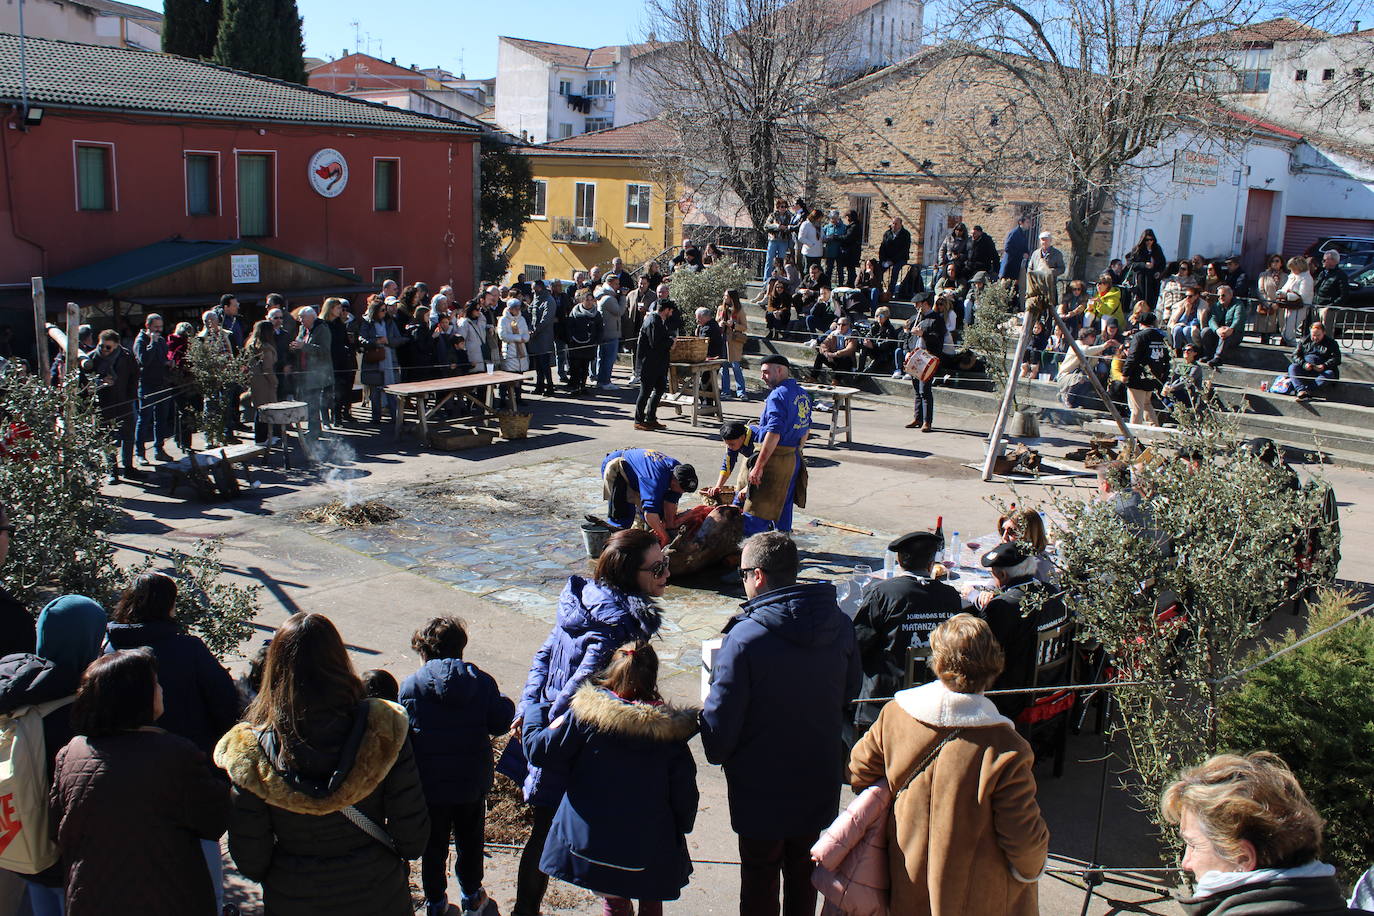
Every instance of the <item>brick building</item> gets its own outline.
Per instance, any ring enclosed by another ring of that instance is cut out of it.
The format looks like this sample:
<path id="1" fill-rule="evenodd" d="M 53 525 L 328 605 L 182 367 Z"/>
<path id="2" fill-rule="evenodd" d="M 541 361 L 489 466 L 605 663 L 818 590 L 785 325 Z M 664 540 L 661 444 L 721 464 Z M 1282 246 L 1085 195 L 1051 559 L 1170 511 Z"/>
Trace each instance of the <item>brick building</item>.
<path id="1" fill-rule="evenodd" d="M 932 264 L 941 241 L 955 223 L 979 224 L 1000 245 L 1021 214 L 1031 216 L 1035 234 L 1046 228 L 1055 234 L 1057 246 L 1069 257 L 1066 192 L 1049 181 L 1030 159 L 1006 155 L 1018 139 L 999 129 L 1005 99 L 972 61 L 948 61 L 938 45 L 844 86 L 833 109 L 817 126 L 829 140 L 824 146 L 816 198 L 840 209 L 856 209 L 866 227 L 864 257 L 876 256 L 877 246 L 892 217 L 899 215 L 912 235 L 912 262 Z M 1087 273 L 1099 272 L 1109 259 L 1113 219 L 1110 212 L 1099 221 Z M 995 158 L 1003 167 L 994 169 L 985 165 Z M 1005 168 L 1008 157 L 1016 166 Z"/>

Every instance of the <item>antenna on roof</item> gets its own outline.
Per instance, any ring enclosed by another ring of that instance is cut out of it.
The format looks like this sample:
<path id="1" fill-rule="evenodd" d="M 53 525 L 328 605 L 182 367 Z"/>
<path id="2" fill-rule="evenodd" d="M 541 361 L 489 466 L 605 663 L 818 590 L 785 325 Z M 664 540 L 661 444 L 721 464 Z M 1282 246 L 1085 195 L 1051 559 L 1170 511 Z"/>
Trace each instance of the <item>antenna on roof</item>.
<path id="1" fill-rule="evenodd" d="M 465 57 L 465 48 L 460 48 L 459 59 L 459 79 L 466 79 L 464 63 Z"/>
<path id="2" fill-rule="evenodd" d="M 359 21 L 355 19 L 348 24 L 353 27 L 355 34 L 354 54 L 359 52 L 362 39 L 362 35 Z"/>

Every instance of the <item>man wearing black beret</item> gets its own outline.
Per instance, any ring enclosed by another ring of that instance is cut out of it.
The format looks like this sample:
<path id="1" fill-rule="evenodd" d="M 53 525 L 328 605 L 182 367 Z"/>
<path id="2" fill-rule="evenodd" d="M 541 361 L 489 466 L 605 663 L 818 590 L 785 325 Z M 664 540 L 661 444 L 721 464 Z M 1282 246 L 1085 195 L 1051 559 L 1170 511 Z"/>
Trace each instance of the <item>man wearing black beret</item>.
<path id="1" fill-rule="evenodd" d="M 890 542 L 888 549 L 896 553 L 899 572 L 894 578 L 882 581 L 866 589 L 854 623 L 864 678 L 859 698 L 888 697 L 904 687 L 908 648 L 926 645 L 930 632 L 961 610 L 961 599 L 955 588 L 931 578 L 931 569 L 942 542 L 941 535 L 922 531 L 904 535 Z M 856 739 L 875 722 L 883 704 L 876 702 L 858 703 L 855 713 Z"/>
<path id="2" fill-rule="evenodd" d="M 1030 687 L 1035 674 L 1038 631 L 1058 626 L 1067 619 L 1067 612 L 1057 587 L 1045 584 L 1036 577 L 1039 559 L 1024 541 L 1011 541 L 1000 544 L 983 555 L 980 563 L 990 571 L 999 589 L 981 613 L 1002 646 L 1006 660 L 1003 672 L 994 684 L 992 690 Z M 1000 713 L 1012 719 L 1036 698 L 1029 694 L 990 696 Z M 1022 604 L 1033 596 L 1030 605 L 1023 616 Z"/>

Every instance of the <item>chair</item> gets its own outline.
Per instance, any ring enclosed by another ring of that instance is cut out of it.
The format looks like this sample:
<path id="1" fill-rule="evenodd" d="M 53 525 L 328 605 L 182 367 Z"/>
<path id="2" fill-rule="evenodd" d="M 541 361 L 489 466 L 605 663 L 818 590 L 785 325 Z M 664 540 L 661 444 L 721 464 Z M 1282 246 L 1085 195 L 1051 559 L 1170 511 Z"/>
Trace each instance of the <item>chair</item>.
<path id="1" fill-rule="evenodd" d="M 1038 726 L 1054 723 L 1055 731 L 1053 739 L 1054 762 L 1053 775 L 1057 778 L 1062 775 L 1067 749 L 1067 741 L 1077 694 L 1068 688 L 1045 694 L 1037 694 L 1031 704 L 1021 711 L 1016 718 L 1017 729 L 1029 742 Z M 1036 662 L 1030 687 L 1074 682 L 1074 662 L 1077 657 L 1074 641 L 1076 624 L 1071 620 L 1037 633 Z"/>
<path id="2" fill-rule="evenodd" d="M 920 646 L 910 646 L 907 651 L 905 684 L 907 688 L 927 683 L 934 678 L 927 665 L 932 655 L 932 650 L 928 643 Z"/>

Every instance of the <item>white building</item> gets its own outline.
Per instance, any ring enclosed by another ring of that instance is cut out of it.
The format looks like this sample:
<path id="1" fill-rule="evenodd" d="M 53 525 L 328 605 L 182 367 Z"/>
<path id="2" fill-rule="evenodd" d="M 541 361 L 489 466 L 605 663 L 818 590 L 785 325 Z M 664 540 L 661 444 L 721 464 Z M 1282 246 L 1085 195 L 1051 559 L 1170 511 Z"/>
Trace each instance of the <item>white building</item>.
<path id="1" fill-rule="evenodd" d="M 161 49 L 162 15 L 155 11 L 113 0 L 24 0 L 24 33 L 28 36 L 105 46 L 157 51 Z M 0 32 L 19 33 L 19 0 L 0 1 Z"/>
<path id="2" fill-rule="evenodd" d="M 495 90 L 495 122 L 504 130 L 538 144 L 597 130 L 621 126 L 657 116 L 659 112 L 644 90 L 645 65 L 655 52 L 655 43 L 606 46 L 593 49 L 501 36 L 498 47 L 498 71 Z M 848 53 L 836 68 L 855 77 L 911 56 L 920 48 L 924 5 L 922 0 L 841 0 L 843 12 L 851 20 L 848 40 L 842 42 Z"/>
<path id="3" fill-rule="evenodd" d="M 1180 135 L 1168 146 L 1151 154 L 1162 166 L 1148 170 L 1119 207 L 1114 225 L 1112 256 L 1121 256 L 1134 246 L 1145 228 L 1152 228 L 1169 260 L 1200 254 L 1209 259 L 1240 253 L 1245 270 L 1255 277 L 1268 254 L 1299 255 L 1320 236 L 1347 234 L 1374 235 L 1374 152 L 1364 157 L 1276 125 L 1241 116 L 1251 128 L 1248 139 L 1229 148 L 1207 143 L 1192 135 Z"/>
<path id="4" fill-rule="evenodd" d="M 1245 109 L 1273 123 L 1299 131 L 1306 136 L 1324 135 L 1374 147 L 1374 29 L 1359 30 L 1360 22 L 1352 22 L 1352 30 L 1343 34 L 1333 34 L 1303 25 L 1291 19 L 1279 18 L 1232 30 L 1198 45 L 1209 57 L 1223 51 L 1212 66 L 1218 70 L 1216 89 L 1226 96 L 1228 104 Z"/>

